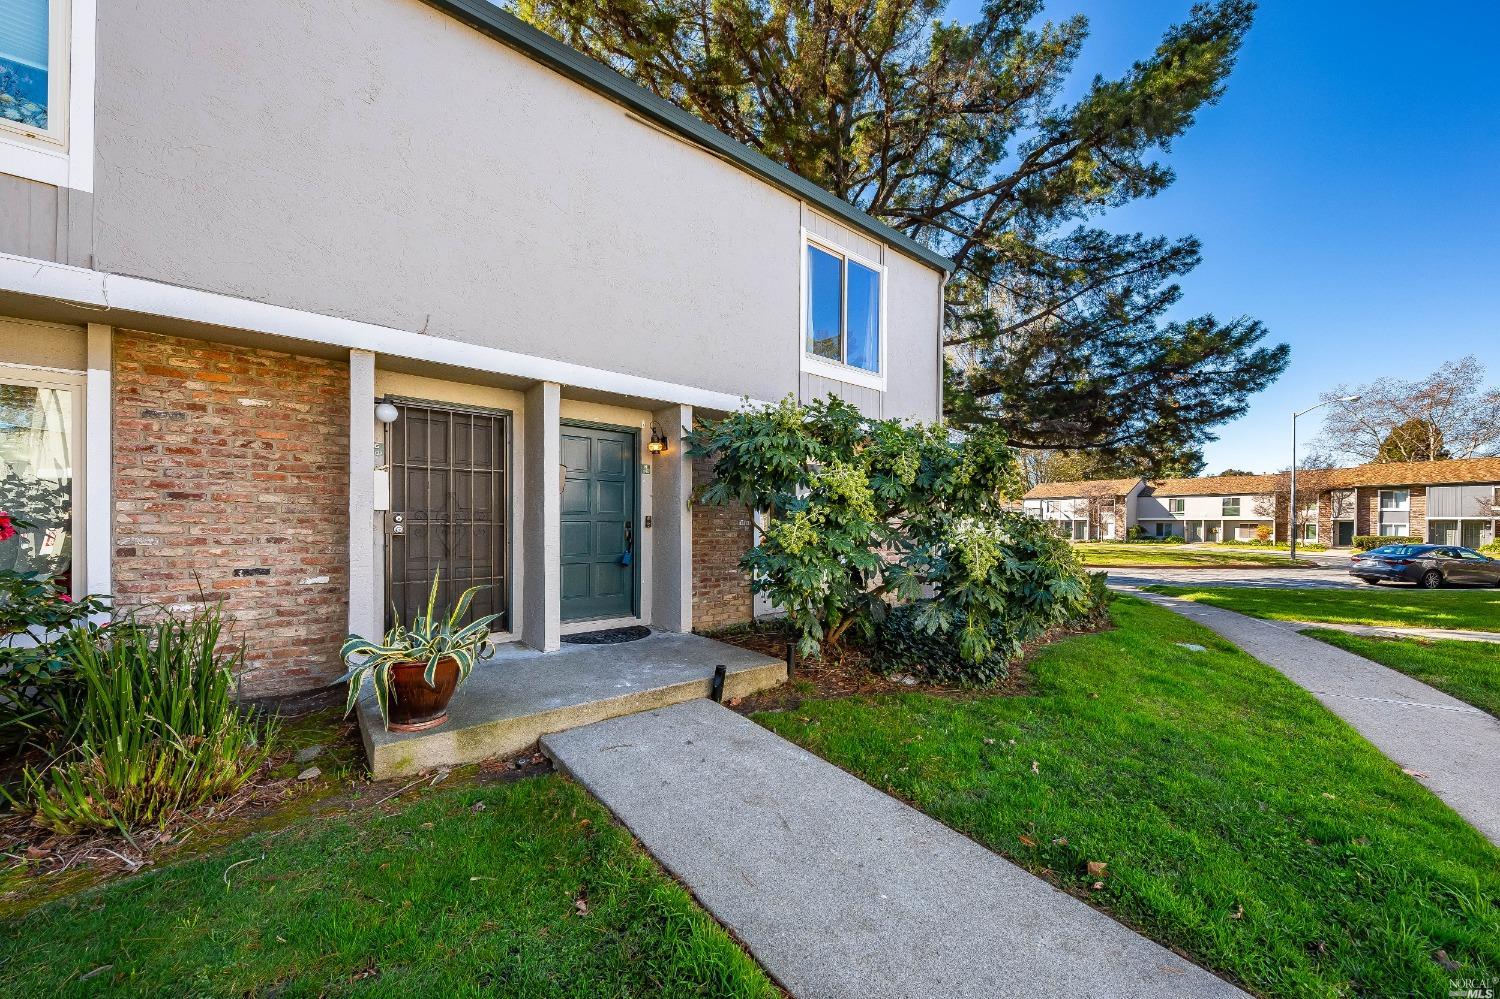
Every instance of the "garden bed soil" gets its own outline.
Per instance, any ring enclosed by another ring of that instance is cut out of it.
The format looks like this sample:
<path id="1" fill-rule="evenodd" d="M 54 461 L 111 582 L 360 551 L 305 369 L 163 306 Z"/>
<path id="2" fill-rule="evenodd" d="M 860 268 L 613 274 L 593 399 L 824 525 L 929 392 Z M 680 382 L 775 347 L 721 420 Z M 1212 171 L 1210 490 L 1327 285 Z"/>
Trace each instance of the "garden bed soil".
<path id="1" fill-rule="evenodd" d="M 725 705 L 740 713 L 794 709 L 805 702 L 847 697 L 914 692 L 956 698 L 999 696 L 1025 696 L 1033 691 L 1028 663 L 1038 650 L 1068 636 L 1112 629 L 1113 625 L 1106 623 L 1055 628 L 1026 646 L 1021 656 L 1009 665 L 1007 677 L 993 684 L 980 686 L 934 683 L 912 674 L 883 673 L 871 667 L 879 651 L 851 641 L 839 650 L 825 645 L 817 659 L 799 659 L 786 684 L 747 697 L 730 700 Z M 712 633 L 711 638 L 785 660 L 791 631 L 782 622 L 760 622 Z"/>

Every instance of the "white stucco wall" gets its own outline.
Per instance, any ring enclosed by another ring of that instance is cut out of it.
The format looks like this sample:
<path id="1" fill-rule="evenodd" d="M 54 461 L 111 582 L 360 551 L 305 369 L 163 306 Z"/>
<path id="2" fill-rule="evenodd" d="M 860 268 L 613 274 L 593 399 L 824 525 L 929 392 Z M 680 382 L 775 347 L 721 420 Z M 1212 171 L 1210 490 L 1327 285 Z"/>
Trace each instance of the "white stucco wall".
<path id="1" fill-rule="evenodd" d="M 1229 496 L 1201 496 L 1175 497 L 1185 501 L 1185 512 L 1175 514 L 1171 512 L 1170 503 L 1173 497 L 1140 496 L 1136 501 L 1136 518 L 1143 521 L 1156 519 L 1173 520 L 1224 519 L 1223 502 Z M 1262 508 L 1269 510 L 1269 498 L 1246 494 L 1240 496 L 1240 513 L 1233 520 L 1271 520 L 1270 516 L 1262 513 Z"/>
<path id="2" fill-rule="evenodd" d="M 207 0 L 139 0 L 100 8 L 95 268 L 725 392 L 770 400 L 799 390 L 801 202 L 727 162 L 635 119 L 621 107 L 416 0 L 224 3 Z M 884 416 L 936 417 L 939 271 L 888 249 L 888 383 Z"/>

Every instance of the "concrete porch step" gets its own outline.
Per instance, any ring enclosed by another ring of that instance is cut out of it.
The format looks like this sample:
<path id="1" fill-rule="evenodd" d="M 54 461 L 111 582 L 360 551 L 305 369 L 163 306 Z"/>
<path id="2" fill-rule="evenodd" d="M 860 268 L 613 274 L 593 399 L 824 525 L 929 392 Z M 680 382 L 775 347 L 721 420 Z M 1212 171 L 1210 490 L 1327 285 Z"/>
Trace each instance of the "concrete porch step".
<path id="1" fill-rule="evenodd" d="M 507 645 L 479 664 L 451 702 L 449 722 L 436 729 L 414 733 L 387 732 L 381 723 L 371 687 L 367 683 L 357 709 L 365 749 L 374 777 L 384 779 L 518 752 L 545 735 L 612 718 L 706 697 L 716 665 L 726 665 L 725 698 L 743 697 L 786 681 L 785 662 L 697 635 L 653 632 L 647 639 L 612 645 L 565 645 L 559 652 L 543 653 L 518 645 Z"/>

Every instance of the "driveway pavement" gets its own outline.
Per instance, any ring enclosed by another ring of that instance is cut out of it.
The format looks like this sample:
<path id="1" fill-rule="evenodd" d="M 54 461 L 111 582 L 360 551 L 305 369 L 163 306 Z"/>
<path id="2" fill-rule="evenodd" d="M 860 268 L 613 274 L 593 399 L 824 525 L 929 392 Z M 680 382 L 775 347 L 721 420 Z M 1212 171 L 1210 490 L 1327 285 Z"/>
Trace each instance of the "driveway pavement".
<path id="1" fill-rule="evenodd" d="M 793 996 L 821 999 L 844 997 L 1016 999 L 1146 999 L 1152 997 L 1248 999 L 1243 992 L 923 814 L 710 700 L 698 700 L 542 737 L 541 747 L 554 761 L 600 799 Z"/>
<path id="2" fill-rule="evenodd" d="M 1320 568 L 1120 568 L 1106 569 L 1110 584 L 1135 586 L 1167 585 L 1239 586 L 1287 588 L 1358 588 L 1365 585 L 1350 577 L 1344 567 Z"/>
<path id="3" fill-rule="evenodd" d="M 1495 844 L 1500 845 L 1500 720 L 1402 673 L 1298 633 L 1305 624 L 1263 620 L 1198 603 L 1139 591 L 1139 597 L 1170 609 L 1204 625 L 1313 693 L 1322 703 L 1433 792 Z"/>

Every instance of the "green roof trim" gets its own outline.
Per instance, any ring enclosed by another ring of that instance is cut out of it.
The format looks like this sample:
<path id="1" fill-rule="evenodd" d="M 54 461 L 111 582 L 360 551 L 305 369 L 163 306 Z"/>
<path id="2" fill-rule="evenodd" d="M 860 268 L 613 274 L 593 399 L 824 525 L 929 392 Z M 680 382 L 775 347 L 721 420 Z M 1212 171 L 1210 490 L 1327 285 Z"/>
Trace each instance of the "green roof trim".
<path id="1" fill-rule="evenodd" d="M 737 166 L 935 268 L 951 273 L 956 267 L 954 262 L 885 224 L 760 153 L 727 136 L 690 113 L 662 99 L 605 66 L 484 0 L 423 0 L 431 6 L 635 112 L 655 124 L 732 161 Z"/>

